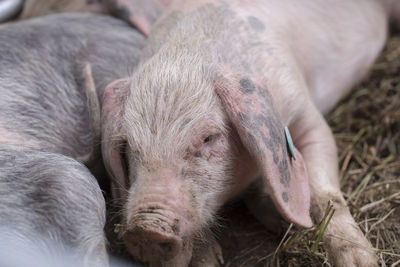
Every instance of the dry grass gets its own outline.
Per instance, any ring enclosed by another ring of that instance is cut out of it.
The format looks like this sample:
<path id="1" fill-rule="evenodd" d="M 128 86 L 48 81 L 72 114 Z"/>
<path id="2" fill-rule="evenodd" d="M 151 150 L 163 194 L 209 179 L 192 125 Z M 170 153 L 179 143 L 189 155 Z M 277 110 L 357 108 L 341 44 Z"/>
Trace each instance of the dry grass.
<path id="1" fill-rule="evenodd" d="M 339 152 L 341 187 L 352 213 L 362 230 L 374 246 L 379 257 L 381 266 L 400 266 L 400 159 L 399 155 L 400 147 L 400 37 L 394 37 L 389 40 L 385 51 L 373 68 L 369 77 L 346 96 L 327 117 L 329 123 L 334 133 Z M 329 266 L 326 253 L 320 241 L 325 226 L 328 222 L 333 210 L 327 210 L 326 220 L 311 230 L 299 231 L 289 226 L 285 225 L 287 232 L 279 237 L 269 234 L 248 215 L 242 204 L 237 204 L 231 207 L 226 216 L 227 226 L 221 233 L 227 259 L 227 266 Z M 235 225 L 244 217 L 248 217 L 243 225 Z M 227 243 L 234 243 L 233 247 L 226 246 Z"/>
<path id="2" fill-rule="evenodd" d="M 386 50 L 375 65 L 369 78 L 359 86 L 339 104 L 329 117 L 329 122 L 335 134 L 336 141 L 340 152 L 339 157 L 341 164 L 341 186 L 353 215 L 363 231 L 376 249 L 382 266 L 400 265 L 400 159 L 399 155 L 400 149 L 400 37 L 395 37 L 389 40 Z"/>
<path id="3" fill-rule="evenodd" d="M 379 257 L 381 266 L 400 266 L 400 91 L 400 37 L 393 37 L 389 41 L 385 52 L 374 66 L 369 77 L 347 95 L 327 117 L 329 123 L 333 130 L 339 150 L 341 186 L 352 213 L 361 228 L 373 245 Z M 270 233 L 250 215 L 242 203 L 238 202 L 229 205 L 222 214 L 221 225 L 215 232 L 223 248 L 225 266 L 329 266 L 326 253 L 322 247 L 321 238 L 333 210 L 327 209 L 325 220 L 311 230 L 300 231 L 284 223 L 282 224 L 281 234 Z M 114 243 L 113 251 L 119 254 L 126 254 L 121 244 Z M 113 229 L 111 224 L 108 229 Z"/>

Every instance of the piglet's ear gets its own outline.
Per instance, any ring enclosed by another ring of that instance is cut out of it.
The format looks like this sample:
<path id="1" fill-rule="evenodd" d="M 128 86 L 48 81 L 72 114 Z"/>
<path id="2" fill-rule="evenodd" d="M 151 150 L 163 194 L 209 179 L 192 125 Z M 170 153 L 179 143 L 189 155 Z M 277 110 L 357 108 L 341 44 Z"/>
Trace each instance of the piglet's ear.
<path id="1" fill-rule="evenodd" d="M 137 28 L 141 32 L 147 37 L 150 33 L 152 26 L 159 17 L 164 9 L 169 3 L 169 0 L 108 0 L 104 0 L 105 7 L 111 14 L 129 23 Z"/>
<path id="2" fill-rule="evenodd" d="M 121 123 L 125 98 L 129 89 L 129 79 L 121 79 L 113 82 L 106 87 L 103 97 L 102 114 L 101 121 L 102 119 L 102 153 L 105 166 L 112 179 L 111 185 L 113 198 L 120 200 L 126 197 L 127 186 L 126 181 L 127 177 L 123 167 L 123 163 L 121 157 L 121 148 L 124 142 L 121 138 Z"/>
<path id="3" fill-rule="evenodd" d="M 296 150 L 296 160 L 289 156 L 286 141 L 284 127 L 281 122 L 280 116 L 273 106 L 272 99 L 268 91 L 257 83 L 255 80 L 248 77 L 235 76 L 228 76 L 217 78 L 215 86 L 217 95 L 218 95 L 229 117 L 237 131 L 244 145 L 256 160 L 259 167 L 262 171 L 269 189 L 271 197 L 281 214 L 288 220 L 299 226 L 306 227 L 312 227 L 312 222 L 309 214 L 310 202 L 310 197 L 308 179 L 308 175 L 301 154 Z"/>

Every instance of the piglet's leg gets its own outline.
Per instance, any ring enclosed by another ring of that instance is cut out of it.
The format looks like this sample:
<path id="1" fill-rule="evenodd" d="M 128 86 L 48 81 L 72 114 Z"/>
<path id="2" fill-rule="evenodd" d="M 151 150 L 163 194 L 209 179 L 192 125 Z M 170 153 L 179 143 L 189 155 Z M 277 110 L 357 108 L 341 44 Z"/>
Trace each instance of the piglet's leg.
<path id="1" fill-rule="evenodd" d="M 375 253 L 371 250 L 371 245 L 355 222 L 347 206 L 340 189 L 338 177 L 337 151 L 335 142 L 330 129 L 320 113 L 319 113 L 310 102 L 308 108 L 294 121 L 290 128 L 295 145 L 301 152 L 305 161 L 308 170 L 309 176 L 311 199 L 311 215 L 315 223 L 322 220 L 329 200 L 331 200 L 335 209 L 334 215 L 325 233 L 323 240 L 331 262 L 336 266 L 377 266 L 377 259 Z"/>

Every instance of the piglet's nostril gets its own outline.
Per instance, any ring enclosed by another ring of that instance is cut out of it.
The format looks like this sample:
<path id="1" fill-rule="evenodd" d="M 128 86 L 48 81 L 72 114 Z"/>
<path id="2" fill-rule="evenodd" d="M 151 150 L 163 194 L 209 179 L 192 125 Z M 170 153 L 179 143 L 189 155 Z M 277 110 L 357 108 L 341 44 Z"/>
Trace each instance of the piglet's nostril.
<path id="1" fill-rule="evenodd" d="M 164 251 L 166 253 L 171 253 L 171 252 L 173 248 L 173 244 L 169 242 L 162 242 L 160 243 L 159 244 L 159 245 L 162 251 Z"/>
<path id="2" fill-rule="evenodd" d="M 174 257 L 178 254 L 182 247 L 182 241 L 179 237 L 169 233 L 166 233 L 161 230 L 137 228 L 127 232 L 124 236 L 124 240 L 128 249 L 134 257 L 142 261 L 151 261 L 156 259 L 161 260 L 168 260 Z"/>

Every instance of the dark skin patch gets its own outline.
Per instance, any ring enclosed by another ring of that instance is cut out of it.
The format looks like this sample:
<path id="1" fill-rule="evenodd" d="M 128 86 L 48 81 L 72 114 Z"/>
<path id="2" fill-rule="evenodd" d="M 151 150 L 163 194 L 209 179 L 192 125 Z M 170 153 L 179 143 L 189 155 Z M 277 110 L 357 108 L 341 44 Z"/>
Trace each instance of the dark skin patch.
<path id="1" fill-rule="evenodd" d="M 193 120 L 189 118 L 185 118 L 182 124 L 182 126 L 186 126 L 188 124 Z"/>
<path id="2" fill-rule="evenodd" d="M 289 200 L 289 198 L 287 192 L 283 192 L 282 195 L 282 199 L 285 200 L 283 201 L 287 203 Z"/>
<path id="3" fill-rule="evenodd" d="M 244 78 L 240 80 L 240 90 L 245 93 L 253 93 L 255 89 L 255 86 L 251 79 L 247 78 Z"/>
<path id="4" fill-rule="evenodd" d="M 248 22 L 253 29 L 257 31 L 261 32 L 265 30 L 265 26 L 263 22 L 258 19 L 259 18 L 252 16 L 250 16 L 246 19 L 248 19 Z"/>
<path id="5" fill-rule="evenodd" d="M 279 114 L 276 111 L 273 106 L 271 96 L 265 88 L 259 87 L 255 87 L 253 82 L 249 78 L 245 77 L 240 80 L 240 90 L 246 93 L 246 89 L 250 86 L 252 91 L 257 93 L 257 99 L 260 100 L 259 106 L 261 110 L 254 110 L 255 103 L 251 101 L 244 101 L 246 105 L 246 110 L 238 114 L 238 118 L 242 126 L 246 129 L 248 144 L 257 155 L 261 158 L 266 158 L 265 150 L 269 150 L 273 156 L 273 161 L 276 164 L 280 174 L 280 181 L 285 187 L 289 187 L 291 178 L 289 170 L 287 147 L 284 134 L 284 128 L 280 120 Z M 265 128 L 268 132 L 268 134 L 264 134 Z"/>

